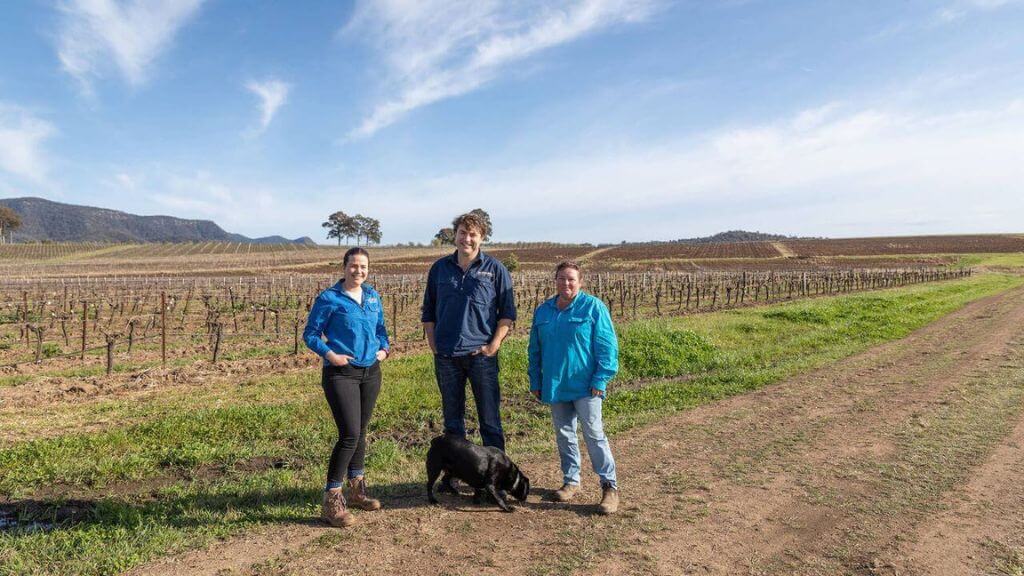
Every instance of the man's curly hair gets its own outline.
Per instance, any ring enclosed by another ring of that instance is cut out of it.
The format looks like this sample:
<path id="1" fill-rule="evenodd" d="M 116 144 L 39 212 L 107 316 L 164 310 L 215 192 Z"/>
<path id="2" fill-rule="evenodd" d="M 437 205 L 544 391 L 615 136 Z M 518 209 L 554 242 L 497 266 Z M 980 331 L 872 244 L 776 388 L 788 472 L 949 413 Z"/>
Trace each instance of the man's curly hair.
<path id="1" fill-rule="evenodd" d="M 467 230 L 475 229 L 479 231 L 483 240 L 487 240 L 491 232 L 490 223 L 486 221 L 482 216 L 474 212 L 469 212 L 460 215 L 455 218 L 452 223 L 453 231 L 457 232 L 460 226 L 467 228 Z"/>

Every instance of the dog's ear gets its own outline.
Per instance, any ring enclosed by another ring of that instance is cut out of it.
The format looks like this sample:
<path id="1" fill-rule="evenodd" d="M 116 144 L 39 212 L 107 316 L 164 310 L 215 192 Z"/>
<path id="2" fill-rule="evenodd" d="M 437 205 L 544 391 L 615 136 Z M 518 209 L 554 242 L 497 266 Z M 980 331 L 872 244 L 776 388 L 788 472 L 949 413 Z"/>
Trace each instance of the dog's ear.
<path id="1" fill-rule="evenodd" d="M 511 494 L 519 500 L 525 502 L 530 490 L 530 483 L 528 477 L 517 471 L 516 478 L 511 489 Z"/>

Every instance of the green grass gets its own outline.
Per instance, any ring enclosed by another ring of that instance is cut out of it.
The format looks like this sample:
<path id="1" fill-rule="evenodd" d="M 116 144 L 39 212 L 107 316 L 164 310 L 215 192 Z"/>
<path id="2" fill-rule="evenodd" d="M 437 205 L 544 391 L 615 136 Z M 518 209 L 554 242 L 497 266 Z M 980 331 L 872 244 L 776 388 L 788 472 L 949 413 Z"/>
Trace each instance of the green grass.
<path id="1" fill-rule="evenodd" d="M 1020 252 L 1016 253 L 973 254 L 960 256 L 956 265 L 966 267 L 986 267 L 995 268 L 1016 269 L 1019 271 L 1024 268 L 1024 253 Z"/>
<path id="2" fill-rule="evenodd" d="M 209 401 L 209 395 L 197 394 L 152 407 L 134 406 L 136 423 L 105 430 L 16 443 L 0 451 L 0 495 L 51 503 L 55 494 L 68 494 L 94 504 L 85 521 L 48 532 L 0 531 L 0 574 L 70 573 L 101 574 L 121 571 L 152 558 L 197 546 L 256 524 L 302 522 L 314 515 L 327 454 L 336 434 L 319 387 L 319 373 L 312 371 L 300 375 L 268 377 L 245 385 L 262 391 Z M 666 413 L 748 391 L 902 336 L 978 298 L 1024 284 L 1024 277 L 985 275 L 958 281 L 671 319 L 642 321 L 620 326 L 621 370 L 606 403 L 606 426 L 613 434 L 663 417 Z M 395 359 L 385 364 L 385 382 L 371 428 L 372 440 L 368 465 L 375 486 L 395 494 L 417 494 L 426 440 L 441 428 L 440 408 L 430 355 L 421 354 Z M 517 455 L 551 449 L 548 411 L 527 398 L 526 342 L 515 338 L 501 350 L 505 426 L 511 450 Z M 252 467 L 251 462 L 281 461 L 282 467 Z"/>

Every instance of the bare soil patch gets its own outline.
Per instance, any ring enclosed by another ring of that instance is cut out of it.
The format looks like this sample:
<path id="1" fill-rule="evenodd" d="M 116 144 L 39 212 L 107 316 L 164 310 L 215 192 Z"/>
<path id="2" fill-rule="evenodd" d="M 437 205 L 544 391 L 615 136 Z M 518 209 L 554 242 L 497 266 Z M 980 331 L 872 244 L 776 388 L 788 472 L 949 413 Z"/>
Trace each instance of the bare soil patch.
<path id="1" fill-rule="evenodd" d="M 505 515 L 492 506 L 475 506 L 466 498 L 444 497 L 441 507 L 428 507 L 418 485 L 393 487 L 385 492 L 383 512 L 359 514 L 360 524 L 346 532 L 315 525 L 266 526 L 247 535 L 142 567 L 133 574 L 411 574 L 998 574 L 1019 558 L 1024 507 L 1019 487 L 1024 479 L 1024 426 L 1021 422 L 1024 377 L 1024 290 L 1018 289 L 971 304 L 900 341 L 889 343 L 762 390 L 677 414 L 612 439 L 622 485 L 623 508 L 617 516 L 595 516 L 599 496 L 594 475 L 586 475 L 584 495 L 570 506 L 547 503 L 540 498 L 561 483 L 553 452 L 519 462 L 538 489 L 515 513 Z"/>

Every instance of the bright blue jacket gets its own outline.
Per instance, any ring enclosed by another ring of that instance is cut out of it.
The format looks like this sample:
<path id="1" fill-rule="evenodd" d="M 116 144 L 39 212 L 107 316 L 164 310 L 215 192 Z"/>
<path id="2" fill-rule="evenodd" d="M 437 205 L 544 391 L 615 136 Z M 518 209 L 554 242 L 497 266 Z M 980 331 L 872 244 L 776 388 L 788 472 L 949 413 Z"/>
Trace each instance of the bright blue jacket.
<path id="1" fill-rule="evenodd" d="M 618 371 L 618 343 L 608 309 L 600 299 L 581 290 L 566 309 L 560 310 L 556 307 L 557 296 L 545 301 L 535 310 L 528 349 L 529 363 L 528 371 L 531 391 L 541 391 L 540 399 L 545 403 L 568 402 L 591 395 L 591 388 L 603 391 Z"/>
<path id="2" fill-rule="evenodd" d="M 422 310 L 421 321 L 435 323 L 435 342 L 437 353 L 443 356 L 461 356 L 473 353 L 492 339 L 499 320 L 516 320 L 516 307 L 511 275 L 501 262 L 481 251 L 465 272 L 458 264 L 458 251 L 441 258 L 433 264 L 428 274 Z"/>
<path id="3" fill-rule="evenodd" d="M 376 361 L 376 353 L 380 350 L 388 350 L 390 346 L 384 319 L 383 306 L 379 296 L 371 285 L 362 284 L 363 293 L 361 305 L 344 292 L 341 280 L 333 286 L 323 291 L 316 299 L 310 311 L 303 336 L 306 345 L 328 363 L 325 357 L 328 351 L 352 357 L 351 364 L 360 367 L 371 367 Z M 326 343 L 320 336 L 326 337 Z"/>

